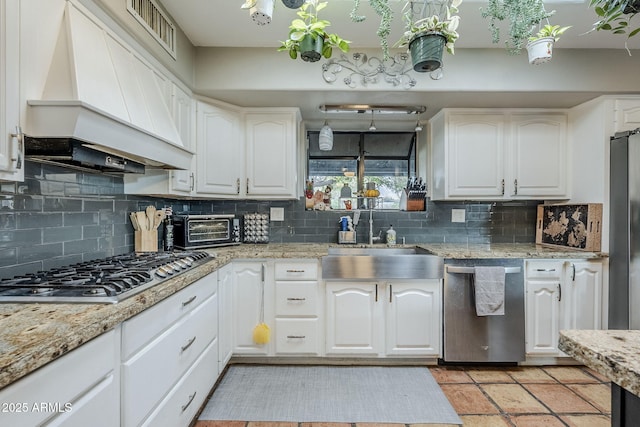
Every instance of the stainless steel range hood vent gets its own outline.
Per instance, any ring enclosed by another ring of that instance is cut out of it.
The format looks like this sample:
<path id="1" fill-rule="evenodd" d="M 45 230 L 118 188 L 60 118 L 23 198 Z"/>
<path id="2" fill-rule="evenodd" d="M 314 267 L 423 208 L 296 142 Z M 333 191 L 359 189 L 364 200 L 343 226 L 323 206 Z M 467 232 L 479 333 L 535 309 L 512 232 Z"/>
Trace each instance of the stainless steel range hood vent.
<path id="1" fill-rule="evenodd" d="M 28 100 L 28 114 L 25 134 L 32 137 L 81 141 L 84 146 L 115 155 L 141 163 L 149 167 L 171 169 L 189 169 L 193 153 L 184 146 L 161 91 L 156 74 L 143 57 L 123 41 L 111 30 L 82 6 L 68 0 L 65 11 L 65 15 L 41 100 Z"/>

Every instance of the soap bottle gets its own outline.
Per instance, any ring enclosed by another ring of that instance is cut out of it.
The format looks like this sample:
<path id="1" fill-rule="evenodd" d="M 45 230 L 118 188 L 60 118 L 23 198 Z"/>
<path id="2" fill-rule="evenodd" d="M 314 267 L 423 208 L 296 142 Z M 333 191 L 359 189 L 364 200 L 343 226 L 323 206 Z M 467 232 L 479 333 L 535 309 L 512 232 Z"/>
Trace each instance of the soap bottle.
<path id="1" fill-rule="evenodd" d="M 387 245 L 392 246 L 396 245 L 396 231 L 394 230 L 392 225 L 390 225 L 390 226 L 386 233 L 386 241 Z"/>

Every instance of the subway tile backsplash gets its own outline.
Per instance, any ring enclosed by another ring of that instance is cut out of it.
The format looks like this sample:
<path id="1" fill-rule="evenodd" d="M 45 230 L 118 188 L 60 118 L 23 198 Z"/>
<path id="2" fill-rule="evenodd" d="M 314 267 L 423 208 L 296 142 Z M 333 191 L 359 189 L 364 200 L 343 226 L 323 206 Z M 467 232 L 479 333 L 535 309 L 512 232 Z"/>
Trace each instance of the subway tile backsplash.
<path id="1" fill-rule="evenodd" d="M 122 177 L 88 173 L 26 161 L 25 181 L 21 183 L 3 183 L 0 197 L 0 279 L 77 262 L 130 252 L 133 250 L 133 229 L 129 220 L 129 212 L 143 209 L 151 203 L 158 208 L 170 205 L 175 212 L 244 214 L 254 212 L 269 213 L 271 207 L 284 207 L 285 220 L 270 223 L 270 242 L 280 243 L 297 242 L 336 243 L 340 216 L 354 215 L 345 211 L 308 211 L 304 209 L 304 200 L 284 201 L 190 201 L 125 195 Z M 427 202 L 425 212 L 372 211 L 375 235 L 382 231 L 382 237 L 390 224 L 396 229 L 398 242 L 415 243 L 531 243 L 535 241 L 536 202 Z M 357 240 L 361 243 L 368 242 L 369 212 L 363 210 L 357 230 Z M 451 223 L 451 209 L 465 209 L 465 223 Z"/>

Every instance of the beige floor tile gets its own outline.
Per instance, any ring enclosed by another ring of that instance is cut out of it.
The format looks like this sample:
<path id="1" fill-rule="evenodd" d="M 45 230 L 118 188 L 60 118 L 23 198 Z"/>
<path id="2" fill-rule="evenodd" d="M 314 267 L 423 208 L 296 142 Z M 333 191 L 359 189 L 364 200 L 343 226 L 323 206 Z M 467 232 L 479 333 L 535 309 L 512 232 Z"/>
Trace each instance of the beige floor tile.
<path id="1" fill-rule="evenodd" d="M 611 425 L 611 421 L 610 417 L 603 415 L 564 415 L 560 417 L 569 427 L 608 427 Z"/>
<path id="2" fill-rule="evenodd" d="M 300 427 L 351 427 L 351 423 L 340 423 L 318 422 L 314 422 L 312 423 L 300 423 Z"/>
<path id="3" fill-rule="evenodd" d="M 515 380 L 520 383 L 554 383 L 557 381 L 547 374 L 543 369 L 535 367 L 517 367 L 507 369 L 506 372 Z"/>
<path id="4" fill-rule="evenodd" d="M 405 424 L 391 423 L 356 423 L 355 426 L 358 427 L 405 427 Z"/>
<path id="5" fill-rule="evenodd" d="M 606 383 L 608 383 L 611 381 L 607 377 L 587 367 L 584 367 L 583 370 L 588 374 L 593 376 L 599 380 Z"/>
<path id="6" fill-rule="evenodd" d="M 481 387 L 499 407 L 503 412 L 512 413 L 547 413 L 549 412 L 542 404 L 537 401 L 519 384 L 483 384 Z"/>
<path id="7" fill-rule="evenodd" d="M 582 366 L 550 366 L 542 368 L 544 371 L 561 383 L 590 383 L 599 382 L 595 378 L 583 371 Z"/>
<path id="8" fill-rule="evenodd" d="M 517 427 L 565 427 L 564 423 L 555 416 L 551 415 L 518 415 L 516 416 L 511 416 L 510 418 L 513 424 Z"/>
<path id="9" fill-rule="evenodd" d="M 443 384 L 441 388 L 453 407 L 459 415 L 490 414 L 495 414 L 499 413 L 498 409 L 490 402 L 477 385 L 471 384 Z"/>
<path id="10" fill-rule="evenodd" d="M 473 383 L 473 380 L 467 374 L 463 369 L 454 367 L 450 368 L 446 367 L 433 367 L 428 368 L 435 379 L 439 384 L 452 383 Z"/>
<path id="11" fill-rule="evenodd" d="M 194 427 L 243 427 L 246 425 L 246 421 L 230 421 L 208 420 L 199 420 L 195 423 Z"/>
<path id="12" fill-rule="evenodd" d="M 267 422 L 262 421 L 258 422 L 249 422 L 247 423 L 247 427 L 297 427 L 299 423 L 295 422 Z"/>
<path id="13" fill-rule="evenodd" d="M 475 381 L 479 383 L 513 383 L 514 381 L 512 377 L 507 374 L 504 370 L 500 369 L 469 369 L 465 372 Z"/>
<path id="14" fill-rule="evenodd" d="M 579 396 L 570 389 L 560 384 L 525 384 L 524 387 L 528 390 L 539 400 L 549 407 L 554 413 L 593 413 L 600 411 Z"/>
<path id="15" fill-rule="evenodd" d="M 568 387 L 594 406 L 601 411 L 607 413 L 611 413 L 611 390 L 609 386 L 605 384 L 570 384 Z"/>
<path id="16" fill-rule="evenodd" d="M 506 419 L 506 418 L 500 415 L 465 415 L 460 417 L 463 422 L 463 427 L 509 427 L 510 425 Z"/>

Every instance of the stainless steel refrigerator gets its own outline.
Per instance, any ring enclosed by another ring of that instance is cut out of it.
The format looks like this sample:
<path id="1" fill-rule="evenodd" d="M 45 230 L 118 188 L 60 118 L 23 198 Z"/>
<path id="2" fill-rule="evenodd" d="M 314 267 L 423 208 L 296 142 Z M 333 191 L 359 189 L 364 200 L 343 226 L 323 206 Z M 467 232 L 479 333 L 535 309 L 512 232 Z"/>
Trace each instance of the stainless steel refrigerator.
<path id="1" fill-rule="evenodd" d="M 640 128 L 633 131 L 620 132 L 611 137 L 610 146 L 610 234 L 609 311 L 609 329 L 640 329 Z"/>

